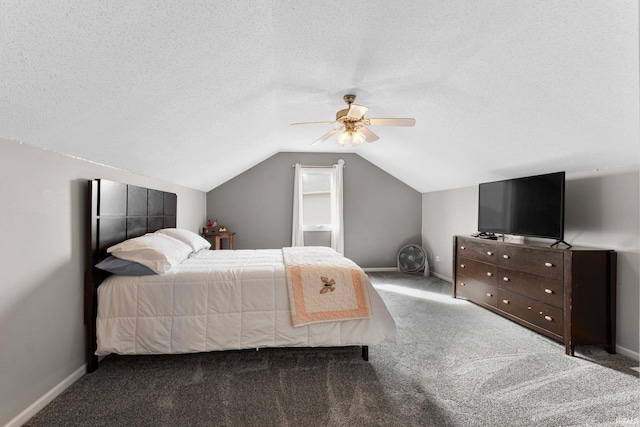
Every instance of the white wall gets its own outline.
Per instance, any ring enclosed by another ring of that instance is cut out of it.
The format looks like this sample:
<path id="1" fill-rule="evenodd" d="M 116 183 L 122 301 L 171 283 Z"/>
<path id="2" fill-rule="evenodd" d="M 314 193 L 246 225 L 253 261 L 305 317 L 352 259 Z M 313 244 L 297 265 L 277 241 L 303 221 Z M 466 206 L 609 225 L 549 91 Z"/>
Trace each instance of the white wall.
<path id="1" fill-rule="evenodd" d="M 66 378 L 79 371 L 84 364 L 83 281 L 85 246 L 85 221 L 87 180 L 101 178 L 177 193 L 178 197 L 177 226 L 197 231 L 205 222 L 206 193 L 5 140 L 0 139 L 0 258 L 2 275 L 0 281 L 0 426 L 8 423 Z"/>
<path id="2" fill-rule="evenodd" d="M 638 359 L 640 330 L 640 227 L 639 174 L 637 168 L 623 168 L 584 175 L 567 176 L 566 193 L 565 240 L 573 245 L 612 249 L 618 251 L 617 290 L 617 348 L 620 353 Z M 452 236 L 458 234 L 464 235 L 477 231 L 477 220 L 478 190 L 476 186 L 465 188 L 423 194 L 422 203 L 423 216 L 422 227 L 422 243 L 428 253 L 434 275 L 450 280 L 452 275 Z M 441 258 L 440 262 L 433 260 L 437 255 Z"/>
<path id="3" fill-rule="evenodd" d="M 430 269 L 434 275 L 447 280 L 451 280 L 453 258 L 452 254 L 453 236 L 457 234 L 466 235 L 477 232 L 477 219 L 478 191 L 477 186 L 459 189 L 427 193 L 423 193 L 423 199 L 422 209 L 423 213 L 422 232 L 422 244 L 428 255 Z"/>

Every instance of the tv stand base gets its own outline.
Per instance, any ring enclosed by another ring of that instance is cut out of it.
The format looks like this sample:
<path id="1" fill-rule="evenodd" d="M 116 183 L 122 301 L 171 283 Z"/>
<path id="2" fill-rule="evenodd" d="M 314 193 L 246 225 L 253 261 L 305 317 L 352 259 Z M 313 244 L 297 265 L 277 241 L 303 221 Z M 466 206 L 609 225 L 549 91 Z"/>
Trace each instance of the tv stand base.
<path id="1" fill-rule="evenodd" d="M 563 243 L 563 244 L 567 246 L 566 250 L 572 247 L 572 245 L 563 240 L 557 240 L 552 244 L 549 246 L 552 248 L 554 247 L 559 248 L 559 244 Z"/>

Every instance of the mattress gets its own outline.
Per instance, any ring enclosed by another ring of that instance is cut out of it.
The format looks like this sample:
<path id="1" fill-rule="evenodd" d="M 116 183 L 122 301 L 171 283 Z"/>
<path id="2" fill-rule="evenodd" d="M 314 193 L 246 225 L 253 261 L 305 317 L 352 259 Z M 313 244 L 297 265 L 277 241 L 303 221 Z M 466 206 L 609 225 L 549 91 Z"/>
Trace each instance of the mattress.
<path id="1" fill-rule="evenodd" d="M 248 250 L 200 251 L 165 274 L 146 276 L 110 276 L 98 287 L 97 342 L 96 355 L 119 354 L 171 354 L 268 347 L 328 347 L 358 345 L 371 345 L 396 339 L 396 325 L 383 300 L 367 279 L 365 288 L 370 313 L 368 318 L 315 323 L 293 328 L 282 249 Z"/>

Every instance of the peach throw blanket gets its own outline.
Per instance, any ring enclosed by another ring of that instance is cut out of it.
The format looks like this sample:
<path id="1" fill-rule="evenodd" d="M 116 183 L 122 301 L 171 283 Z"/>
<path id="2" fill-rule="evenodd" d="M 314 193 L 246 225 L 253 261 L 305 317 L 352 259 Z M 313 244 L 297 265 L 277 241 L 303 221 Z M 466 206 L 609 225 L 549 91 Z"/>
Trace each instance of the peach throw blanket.
<path id="1" fill-rule="evenodd" d="M 293 326 L 300 326 L 312 323 L 369 318 L 368 278 L 361 268 L 352 261 L 342 256 L 329 247 L 292 247 L 283 249 L 283 254 L 288 287 L 291 312 Z"/>

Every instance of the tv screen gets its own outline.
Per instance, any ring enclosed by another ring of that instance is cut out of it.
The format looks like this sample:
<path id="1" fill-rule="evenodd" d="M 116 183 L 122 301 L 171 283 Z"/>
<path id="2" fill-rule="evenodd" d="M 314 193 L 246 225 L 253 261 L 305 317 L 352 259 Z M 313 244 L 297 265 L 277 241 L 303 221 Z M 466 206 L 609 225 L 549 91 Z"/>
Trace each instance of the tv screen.
<path id="1" fill-rule="evenodd" d="M 565 172 L 554 173 L 479 184 L 479 191 L 478 230 L 484 233 L 508 234 L 556 239 L 561 241 L 564 236 L 564 202 Z"/>

